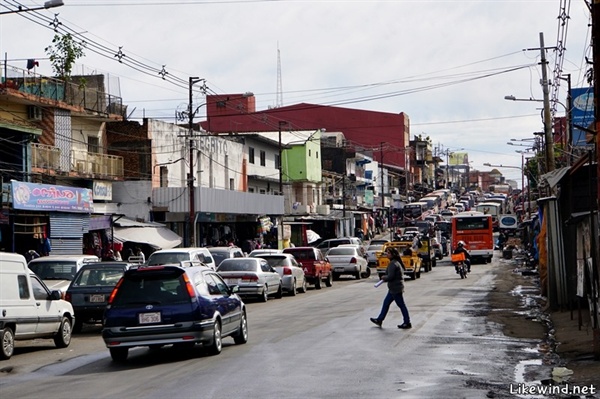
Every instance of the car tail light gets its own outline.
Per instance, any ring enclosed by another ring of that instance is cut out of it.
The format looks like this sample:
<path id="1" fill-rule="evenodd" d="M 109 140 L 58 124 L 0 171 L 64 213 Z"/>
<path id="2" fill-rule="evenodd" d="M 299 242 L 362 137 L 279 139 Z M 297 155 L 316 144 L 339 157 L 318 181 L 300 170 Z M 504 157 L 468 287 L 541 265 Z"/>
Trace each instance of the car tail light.
<path id="1" fill-rule="evenodd" d="M 70 293 L 67 292 L 65 295 L 65 298 L 64 299 L 69 302 L 71 302 L 72 298 Z"/>
<path id="2" fill-rule="evenodd" d="M 243 276 L 242 279 L 244 281 L 258 281 L 258 276 L 254 275 L 250 275 L 248 276 Z"/>
<path id="3" fill-rule="evenodd" d="M 121 278 L 115 286 L 110 295 L 107 302 L 107 304 L 109 307 L 112 303 L 116 294 L 119 289 L 121 284 L 122 284 L 123 278 Z"/>
<path id="4" fill-rule="evenodd" d="M 191 299 L 195 297 L 195 293 L 194 288 L 188 276 L 184 272 L 183 277 L 186 287 L 186 289 Z"/>
<path id="5" fill-rule="evenodd" d="M 355 257 L 352 257 L 351 261 L 350 259 L 350 263 L 357 263 L 357 259 Z"/>
<path id="6" fill-rule="evenodd" d="M 292 274 L 292 270 L 290 268 L 286 267 L 284 267 L 283 270 L 283 274 L 286 275 L 290 275 Z"/>

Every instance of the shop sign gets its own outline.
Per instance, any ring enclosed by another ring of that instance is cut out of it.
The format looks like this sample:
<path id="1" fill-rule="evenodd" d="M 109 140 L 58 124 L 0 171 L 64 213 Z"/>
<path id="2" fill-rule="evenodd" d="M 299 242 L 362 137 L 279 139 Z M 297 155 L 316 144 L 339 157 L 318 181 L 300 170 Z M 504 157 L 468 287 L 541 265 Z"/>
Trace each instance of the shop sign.
<path id="1" fill-rule="evenodd" d="M 11 185 L 13 209 L 48 211 L 56 211 L 86 213 L 91 213 L 93 200 L 91 189 L 74 187 L 21 182 L 13 181 Z"/>
<path id="2" fill-rule="evenodd" d="M 93 200 L 101 200 L 112 201 L 112 182 L 94 181 L 93 184 Z"/>

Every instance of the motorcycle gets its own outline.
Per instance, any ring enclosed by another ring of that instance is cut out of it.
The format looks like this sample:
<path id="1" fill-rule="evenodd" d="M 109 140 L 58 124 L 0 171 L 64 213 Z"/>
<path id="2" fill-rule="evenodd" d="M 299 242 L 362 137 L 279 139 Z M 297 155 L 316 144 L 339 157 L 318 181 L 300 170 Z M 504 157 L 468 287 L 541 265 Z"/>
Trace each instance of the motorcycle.
<path id="1" fill-rule="evenodd" d="M 467 278 L 467 272 L 468 274 L 467 266 L 465 262 L 465 255 L 464 253 L 460 253 L 458 254 L 453 254 L 451 258 L 452 260 L 453 265 L 455 265 L 456 270 L 462 279 Z"/>

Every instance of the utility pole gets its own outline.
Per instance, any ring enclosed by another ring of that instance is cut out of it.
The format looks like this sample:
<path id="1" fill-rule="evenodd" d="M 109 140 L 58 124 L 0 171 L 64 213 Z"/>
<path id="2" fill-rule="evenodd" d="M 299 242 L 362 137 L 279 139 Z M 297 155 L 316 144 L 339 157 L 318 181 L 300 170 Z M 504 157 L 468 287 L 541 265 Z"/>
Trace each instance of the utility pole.
<path id="1" fill-rule="evenodd" d="M 544 116 L 544 128 L 546 160 L 546 173 L 553 171 L 555 168 L 555 164 L 553 140 L 551 112 L 550 108 L 549 91 L 547 73 L 547 64 L 543 32 L 539 32 L 540 44 L 541 60 L 540 62 L 542 66 L 542 80 L 543 96 L 544 108 L 543 112 Z"/>
<path id="2" fill-rule="evenodd" d="M 384 142 L 380 142 L 380 165 L 381 193 L 380 191 L 381 205 L 382 211 L 383 213 L 384 203 L 384 181 L 383 160 L 383 146 Z"/>
<path id="3" fill-rule="evenodd" d="M 194 84 L 204 80 L 197 77 L 189 77 L 189 102 L 188 107 L 189 129 L 188 133 L 189 141 L 189 169 L 188 180 L 189 202 L 189 223 L 188 227 L 189 233 L 189 246 L 194 247 L 196 246 L 195 231 L 195 190 L 194 182 L 195 178 L 194 167 L 194 150 L 195 152 L 194 140 L 193 121 L 194 117 L 192 88 Z"/>
<path id="4" fill-rule="evenodd" d="M 279 150 L 278 148 L 279 156 L 279 195 L 281 195 L 283 199 L 285 204 L 285 199 L 283 191 L 283 175 L 282 166 L 283 162 L 282 157 L 282 126 L 288 123 L 285 121 L 279 121 L 278 126 L 278 142 Z M 278 231 L 278 249 L 283 249 L 283 238 L 284 240 L 283 231 L 283 215 L 280 217 L 280 221 Z M 285 211 L 285 206 L 284 207 L 284 213 Z"/>

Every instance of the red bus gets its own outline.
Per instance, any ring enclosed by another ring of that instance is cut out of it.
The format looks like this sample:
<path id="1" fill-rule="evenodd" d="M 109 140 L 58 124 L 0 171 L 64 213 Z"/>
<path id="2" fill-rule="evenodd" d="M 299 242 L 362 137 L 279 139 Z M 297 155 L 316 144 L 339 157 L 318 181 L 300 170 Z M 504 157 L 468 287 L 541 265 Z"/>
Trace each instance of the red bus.
<path id="1" fill-rule="evenodd" d="M 452 249 L 456 248 L 458 241 L 464 241 L 467 249 L 473 259 L 480 259 L 488 263 L 492 260 L 494 248 L 492 216 L 481 212 L 463 212 L 455 215 L 451 218 L 452 226 Z"/>

